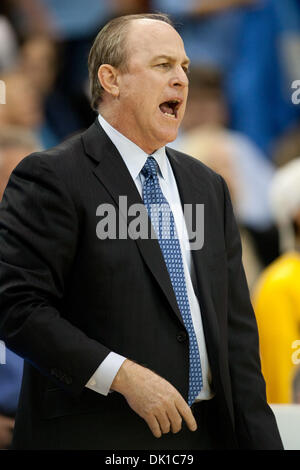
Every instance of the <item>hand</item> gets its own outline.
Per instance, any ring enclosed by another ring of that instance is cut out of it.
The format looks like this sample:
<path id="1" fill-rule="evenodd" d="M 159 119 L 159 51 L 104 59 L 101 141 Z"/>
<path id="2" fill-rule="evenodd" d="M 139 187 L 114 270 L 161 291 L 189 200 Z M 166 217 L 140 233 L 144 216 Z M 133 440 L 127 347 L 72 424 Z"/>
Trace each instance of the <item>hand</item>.
<path id="1" fill-rule="evenodd" d="M 14 426 L 14 419 L 1 415 L 0 416 L 0 449 L 7 449 L 11 443 L 12 439 L 12 434 Z"/>
<path id="2" fill-rule="evenodd" d="M 158 438 L 171 431 L 175 433 L 179 432 L 182 426 L 182 420 L 184 419 L 189 429 L 194 432 L 197 428 L 197 424 L 189 406 L 179 392 L 169 382 L 150 370 L 126 359 L 123 363 L 116 376 L 111 386 L 111 389 L 121 393 L 126 399 L 130 407 L 141 417 L 145 420 L 154 436 Z"/>

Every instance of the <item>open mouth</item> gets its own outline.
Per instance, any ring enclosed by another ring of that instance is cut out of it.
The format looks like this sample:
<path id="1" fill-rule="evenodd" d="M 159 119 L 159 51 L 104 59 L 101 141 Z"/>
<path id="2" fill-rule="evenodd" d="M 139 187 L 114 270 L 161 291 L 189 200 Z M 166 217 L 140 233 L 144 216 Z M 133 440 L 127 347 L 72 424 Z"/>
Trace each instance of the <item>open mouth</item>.
<path id="1" fill-rule="evenodd" d="M 173 100 L 169 100 L 164 102 L 159 105 L 160 111 L 167 117 L 169 117 L 175 119 L 177 118 L 178 110 L 181 104 L 181 102 L 179 99 L 175 99 Z"/>

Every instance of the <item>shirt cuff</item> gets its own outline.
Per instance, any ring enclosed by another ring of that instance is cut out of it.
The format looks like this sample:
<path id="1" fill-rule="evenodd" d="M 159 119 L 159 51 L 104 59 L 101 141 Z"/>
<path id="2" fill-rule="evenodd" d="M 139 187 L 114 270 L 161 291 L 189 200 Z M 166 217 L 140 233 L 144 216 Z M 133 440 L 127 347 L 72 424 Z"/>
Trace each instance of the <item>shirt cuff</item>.
<path id="1" fill-rule="evenodd" d="M 114 352 L 110 352 L 87 383 L 85 386 L 90 389 L 103 395 L 107 396 L 110 391 L 111 385 L 118 371 L 126 358 Z"/>

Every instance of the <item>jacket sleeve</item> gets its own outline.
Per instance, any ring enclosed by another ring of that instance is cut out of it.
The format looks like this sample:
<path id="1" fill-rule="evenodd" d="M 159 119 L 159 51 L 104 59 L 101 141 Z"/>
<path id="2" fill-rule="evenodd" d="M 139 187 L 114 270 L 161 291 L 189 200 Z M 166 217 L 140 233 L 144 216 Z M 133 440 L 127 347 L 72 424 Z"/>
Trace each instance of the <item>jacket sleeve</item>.
<path id="1" fill-rule="evenodd" d="M 265 382 L 261 372 L 258 332 L 254 312 L 251 304 L 249 292 L 242 262 L 242 252 L 239 231 L 235 219 L 228 189 L 222 178 L 225 205 L 224 212 L 224 222 L 228 269 L 228 342 L 229 364 L 232 390 L 236 432 L 240 448 L 245 449 L 282 449 L 282 444 L 274 415 L 266 401 Z"/>
<path id="2" fill-rule="evenodd" d="M 6 189 L 0 208 L 0 337 L 8 347 L 36 367 L 43 374 L 51 378 L 58 385 L 75 395 L 79 394 L 99 365 L 110 352 L 107 348 L 90 338 L 61 315 L 65 285 L 76 251 L 79 230 L 78 223 L 78 214 L 64 183 L 49 166 L 47 155 L 33 154 L 24 159 L 13 172 Z M 70 311 L 67 318 L 73 318 Z"/>

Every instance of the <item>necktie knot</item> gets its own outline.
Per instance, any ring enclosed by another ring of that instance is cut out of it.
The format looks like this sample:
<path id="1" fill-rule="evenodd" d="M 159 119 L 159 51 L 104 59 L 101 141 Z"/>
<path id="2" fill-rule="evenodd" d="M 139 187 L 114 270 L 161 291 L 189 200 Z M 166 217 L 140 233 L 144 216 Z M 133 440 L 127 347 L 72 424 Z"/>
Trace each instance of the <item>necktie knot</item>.
<path id="1" fill-rule="evenodd" d="M 149 178 L 150 177 L 154 178 L 157 174 L 158 170 L 158 166 L 156 160 L 151 156 L 149 156 L 146 161 L 146 162 L 141 171 L 141 172 L 145 178 Z"/>

